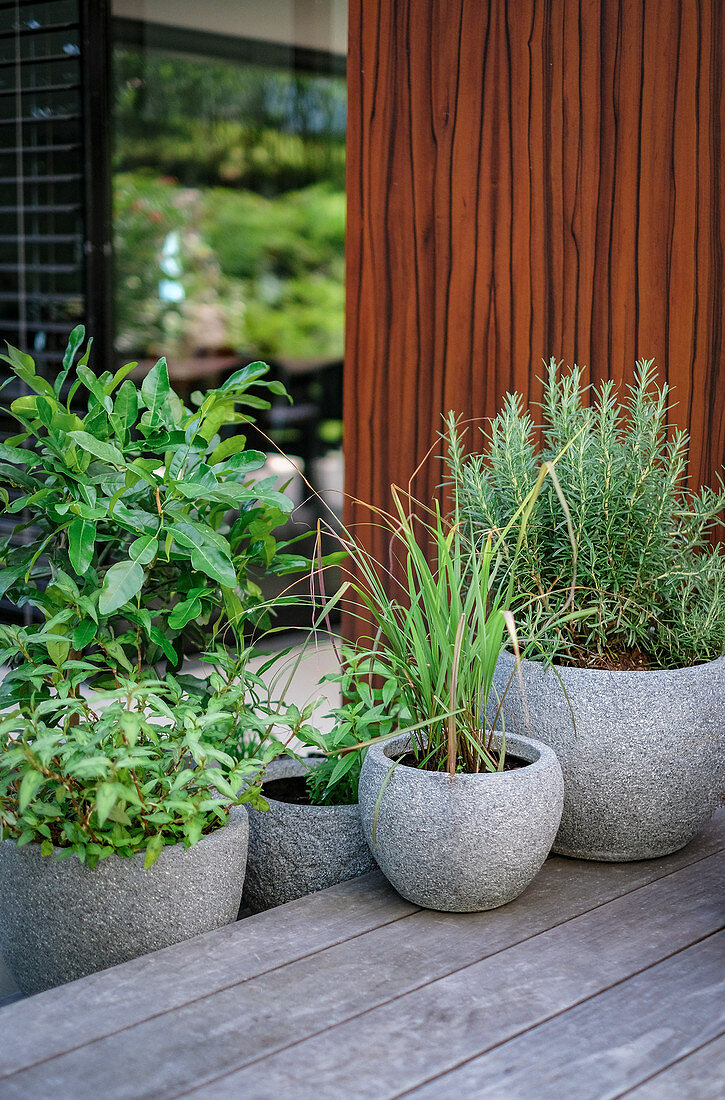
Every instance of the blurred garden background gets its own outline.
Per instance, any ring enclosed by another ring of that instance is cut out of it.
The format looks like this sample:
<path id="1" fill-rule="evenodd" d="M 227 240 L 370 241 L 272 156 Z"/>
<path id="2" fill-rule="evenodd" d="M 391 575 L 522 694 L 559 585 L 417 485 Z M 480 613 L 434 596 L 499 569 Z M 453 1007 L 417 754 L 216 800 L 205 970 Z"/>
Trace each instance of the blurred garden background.
<path id="1" fill-rule="evenodd" d="M 343 357 L 346 78 L 167 54 L 163 51 L 116 46 L 114 53 L 114 135 L 113 176 L 116 349 L 127 358 L 231 353 L 240 357 L 321 361 Z"/>

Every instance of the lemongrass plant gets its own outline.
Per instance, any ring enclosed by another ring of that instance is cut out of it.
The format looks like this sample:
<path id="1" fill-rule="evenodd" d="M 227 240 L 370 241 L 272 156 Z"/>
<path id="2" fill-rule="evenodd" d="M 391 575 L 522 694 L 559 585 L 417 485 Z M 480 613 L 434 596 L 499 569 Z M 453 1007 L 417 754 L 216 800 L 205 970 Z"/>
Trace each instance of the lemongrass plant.
<path id="1" fill-rule="evenodd" d="M 391 552 L 401 564 L 402 581 L 385 568 L 346 531 L 339 536 L 347 555 L 350 575 L 329 603 L 352 599 L 364 609 L 361 617 L 373 623 L 374 636 L 370 639 L 369 654 L 386 680 L 397 685 L 395 693 L 411 720 L 404 731 L 412 735 L 412 750 L 417 767 L 454 773 L 504 770 L 506 756 L 504 731 L 499 748 L 492 733 L 502 704 L 493 690 L 494 670 L 502 647 L 508 640 L 518 654 L 516 626 L 512 612 L 514 573 L 500 552 L 508 535 L 513 532 L 521 545 L 533 504 L 548 473 L 553 474 L 552 465 L 542 467 L 534 484 L 505 529 L 478 548 L 466 535 L 461 522 L 446 523 L 438 505 L 427 511 L 396 487 L 392 488 L 394 511 L 372 510 L 391 537 Z"/>

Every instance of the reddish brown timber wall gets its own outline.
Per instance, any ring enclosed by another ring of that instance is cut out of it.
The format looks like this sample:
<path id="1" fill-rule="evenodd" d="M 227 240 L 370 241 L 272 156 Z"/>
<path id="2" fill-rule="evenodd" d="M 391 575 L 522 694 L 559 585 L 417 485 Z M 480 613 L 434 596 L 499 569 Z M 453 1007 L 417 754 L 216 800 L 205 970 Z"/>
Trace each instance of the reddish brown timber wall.
<path id="1" fill-rule="evenodd" d="M 441 427 L 441 414 L 451 407 L 469 417 L 492 416 L 506 390 L 516 388 L 536 402 L 544 357 L 587 365 L 589 380 L 630 380 L 637 357 L 653 358 L 674 389 L 675 419 L 692 433 L 691 481 L 712 483 L 725 455 L 723 139 L 725 120 L 722 74 L 725 4 L 716 0 L 350 0 L 346 382 L 345 441 L 349 493 L 380 505 L 388 504 L 390 482 L 405 483 Z M 440 463 L 433 462 L 417 477 L 417 495 L 429 499 L 441 479 Z M 350 522 L 366 518 L 360 506 L 348 505 Z"/>

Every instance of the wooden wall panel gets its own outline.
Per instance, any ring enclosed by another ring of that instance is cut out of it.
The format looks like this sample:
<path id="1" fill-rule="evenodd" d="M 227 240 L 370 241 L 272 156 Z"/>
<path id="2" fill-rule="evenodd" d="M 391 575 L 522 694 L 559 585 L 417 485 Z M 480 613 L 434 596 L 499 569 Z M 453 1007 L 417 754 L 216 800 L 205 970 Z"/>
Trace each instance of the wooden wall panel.
<path id="1" fill-rule="evenodd" d="M 391 482 L 404 485 L 441 428 L 441 414 L 451 407 L 471 418 L 492 416 L 506 390 L 516 388 L 537 401 L 543 358 L 586 364 L 591 381 L 630 379 L 637 357 L 654 358 L 674 389 L 677 421 L 692 433 L 691 481 L 711 483 L 725 456 L 723 139 L 725 115 L 722 75 L 725 7 L 720 0 L 400 0 L 350 0 L 345 445 L 349 494 L 386 506 Z M 416 493 L 429 500 L 440 481 L 441 463 L 431 462 L 416 479 Z M 348 522 L 365 520 L 365 511 L 350 503 Z"/>

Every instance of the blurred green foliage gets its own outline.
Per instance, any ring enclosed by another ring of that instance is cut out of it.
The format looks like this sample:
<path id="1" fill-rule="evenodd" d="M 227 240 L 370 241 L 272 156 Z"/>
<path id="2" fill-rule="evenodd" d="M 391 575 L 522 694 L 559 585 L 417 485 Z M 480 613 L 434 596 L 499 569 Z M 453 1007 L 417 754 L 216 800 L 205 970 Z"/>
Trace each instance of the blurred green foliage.
<path id="1" fill-rule="evenodd" d="M 116 121 L 114 193 L 117 345 L 122 352 L 141 356 L 158 354 L 161 349 L 176 356 L 223 352 L 303 359 L 341 358 L 343 341 L 345 196 L 344 189 L 346 93 L 344 77 L 294 73 L 206 59 L 168 57 L 159 52 L 122 49 L 115 51 Z"/>

